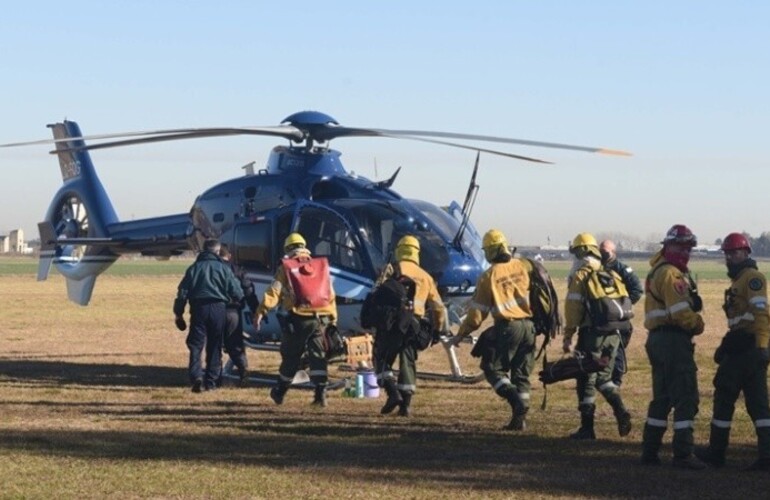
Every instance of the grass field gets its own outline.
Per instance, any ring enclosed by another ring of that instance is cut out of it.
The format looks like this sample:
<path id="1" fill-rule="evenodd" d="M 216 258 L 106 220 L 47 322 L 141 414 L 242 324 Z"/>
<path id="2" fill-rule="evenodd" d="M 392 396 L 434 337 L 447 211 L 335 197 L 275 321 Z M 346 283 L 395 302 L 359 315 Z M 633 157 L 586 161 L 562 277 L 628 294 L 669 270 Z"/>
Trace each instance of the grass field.
<path id="1" fill-rule="evenodd" d="M 35 282 L 35 261 L 12 264 L 0 261 L 0 498 L 661 498 L 765 498 L 770 487 L 768 474 L 744 474 L 736 469 L 755 459 L 754 431 L 740 399 L 735 415 L 727 468 L 700 472 L 680 471 L 670 467 L 646 468 L 638 465 L 642 426 L 650 393 L 649 370 L 643 348 L 645 334 L 639 317 L 631 347 L 631 368 L 622 391 L 634 418 L 634 429 L 627 438 L 618 438 L 610 407 L 600 400 L 597 411 L 597 442 L 577 443 L 564 438 L 579 425 L 573 381 L 549 386 L 547 410 L 539 409 L 544 390 L 533 375 L 533 406 L 527 432 L 517 435 L 499 428 L 509 420 L 509 411 L 484 382 L 471 385 L 431 381 L 420 382 L 412 419 L 378 415 L 384 399 L 344 399 L 338 391 L 330 396 L 330 406 L 322 411 L 310 407 L 311 392 L 291 390 L 283 406 L 274 406 L 264 387 L 227 388 L 211 393 L 191 394 L 186 379 L 187 352 L 183 334 L 174 329 L 171 305 L 184 262 L 121 262 L 98 281 L 91 305 L 84 308 L 68 302 L 62 278 L 57 275 L 45 282 Z M 702 409 L 696 421 L 696 442 L 707 441 L 714 365 L 710 358 L 726 326 L 720 305 L 727 282 L 721 263 L 693 263 L 705 301 L 706 332 L 696 339 Z M 420 354 L 420 370 L 448 371 L 444 351 L 437 347 Z M 279 361 L 276 353 L 250 352 L 252 367 L 275 374 Z M 459 354 L 466 373 L 478 371 L 465 345 Z M 567 263 L 549 265 L 556 277 L 566 273 Z M 552 359 L 558 356 L 558 339 L 549 351 Z M 349 375 L 331 368 L 335 379 Z M 638 262 L 641 275 L 647 266 Z M 671 453 L 667 443 L 663 455 Z"/>

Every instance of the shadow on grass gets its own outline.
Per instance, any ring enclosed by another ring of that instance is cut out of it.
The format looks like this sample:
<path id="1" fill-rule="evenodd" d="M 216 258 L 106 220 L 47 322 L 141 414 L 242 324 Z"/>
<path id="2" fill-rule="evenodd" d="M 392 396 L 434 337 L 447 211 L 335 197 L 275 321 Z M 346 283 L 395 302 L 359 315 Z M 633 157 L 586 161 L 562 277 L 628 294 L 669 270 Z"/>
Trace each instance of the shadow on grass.
<path id="1" fill-rule="evenodd" d="M 523 491 L 532 494 L 623 498 L 722 497 L 727 490 L 733 497 L 753 498 L 770 487 L 770 474 L 739 475 L 733 466 L 719 471 L 684 471 L 665 466 L 649 468 L 638 465 L 639 443 L 615 440 L 576 442 L 567 439 L 481 430 L 465 425 L 459 415 L 440 422 L 356 413 L 340 408 L 314 411 L 306 407 L 279 407 L 250 403 L 211 401 L 192 406 L 164 404 L 137 406 L 95 404 L 92 413 L 136 422 L 140 428 L 161 424 L 159 431 L 72 430 L 48 429 L 0 431 L 0 449 L 83 459 L 188 461 L 192 463 L 232 464 L 311 472 L 314 481 L 351 475 L 358 481 L 409 488 L 427 484 L 478 495 Z M 729 450 L 734 463 L 750 461 L 754 449 L 737 445 Z"/>
<path id="2" fill-rule="evenodd" d="M 60 361 L 5 359 L 0 358 L 0 375 L 16 382 L 33 382 L 38 386 L 47 384 L 54 386 L 67 385 L 71 384 L 93 386 L 103 385 L 107 388 L 117 386 L 142 387 L 178 387 L 188 385 L 187 369 L 159 366 L 118 364 L 76 363 Z"/>
<path id="3" fill-rule="evenodd" d="M 309 395 L 292 392 L 283 407 L 267 404 L 266 393 L 243 401 L 213 393 L 217 399 L 187 399 L 186 369 L 168 367 L 9 360 L 0 360 L 0 375 L 15 384 L 62 386 L 72 384 L 120 390 L 113 386 L 146 387 L 183 387 L 184 401 L 173 400 L 118 403 L 95 398 L 91 401 L 3 401 L 5 407 L 32 405 L 50 410 L 42 413 L 55 415 L 64 408 L 75 409 L 83 415 L 131 427 L 118 430 L 70 428 L 0 429 L 1 454 L 23 453 L 91 460 L 138 461 L 150 460 L 214 464 L 231 464 L 300 472 L 305 481 L 330 480 L 351 476 L 374 485 L 414 488 L 430 484 L 443 491 L 475 496 L 540 495 L 628 498 L 717 497 L 756 498 L 770 488 L 770 475 L 737 473 L 735 465 L 749 463 L 756 455 L 753 446 L 737 445 L 730 447 L 731 466 L 717 471 L 680 471 L 667 465 L 651 468 L 638 466 L 639 442 L 618 439 L 581 442 L 537 434 L 537 428 L 548 429 L 546 416 L 533 416 L 533 430 L 520 434 L 488 429 L 474 421 L 473 414 L 423 415 L 408 419 L 377 415 L 380 402 L 334 398 L 330 407 L 323 411 L 308 408 Z M 670 449 L 666 446 L 662 455 L 666 463 Z M 465 385 L 463 391 L 477 391 Z"/>

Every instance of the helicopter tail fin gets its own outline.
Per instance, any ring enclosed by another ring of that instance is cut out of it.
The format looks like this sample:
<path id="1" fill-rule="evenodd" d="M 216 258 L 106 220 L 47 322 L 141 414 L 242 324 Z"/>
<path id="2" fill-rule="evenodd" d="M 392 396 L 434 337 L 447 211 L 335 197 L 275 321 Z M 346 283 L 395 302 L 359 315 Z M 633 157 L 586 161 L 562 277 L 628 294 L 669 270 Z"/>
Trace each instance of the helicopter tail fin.
<path id="1" fill-rule="evenodd" d="M 88 152 L 77 148 L 85 145 L 78 125 L 74 122 L 66 121 L 50 125 L 55 139 L 73 139 L 55 143 L 63 181 L 63 185 L 54 196 L 43 222 L 38 224 L 41 246 L 38 280 L 46 280 L 52 262 L 67 281 L 68 296 L 70 300 L 81 305 L 87 305 L 90 300 L 96 277 L 116 261 L 119 255 L 111 251 L 110 246 L 102 243 L 110 241 L 109 226 L 119 221 L 113 206 L 97 175 Z"/>

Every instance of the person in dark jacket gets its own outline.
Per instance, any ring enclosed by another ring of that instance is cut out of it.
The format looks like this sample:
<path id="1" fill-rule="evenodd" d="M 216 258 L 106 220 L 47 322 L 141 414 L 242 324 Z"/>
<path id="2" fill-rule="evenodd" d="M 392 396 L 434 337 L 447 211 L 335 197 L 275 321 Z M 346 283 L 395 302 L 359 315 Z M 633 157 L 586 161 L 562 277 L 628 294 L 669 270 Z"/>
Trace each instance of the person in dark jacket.
<path id="1" fill-rule="evenodd" d="M 232 256 L 227 245 L 222 244 L 219 253 L 221 259 L 228 265 L 239 282 L 245 298 L 240 301 L 230 301 L 226 306 L 226 324 L 224 342 L 224 347 L 237 371 L 242 385 L 247 377 L 248 362 L 246 354 L 243 333 L 243 309 L 247 305 L 252 314 L 256 311 L 259 303 L 251 280 L 247 278 L 243 269 L 232 262 Z"/>
<path id="2" fill-rule="evenodd" d="M 181 330 L 185 330 L 184 313 L 186 303 L 190 302 L 190 325 L 186 343 L 190 352 L 189 361 L 189 374 L 193 392 L 199 392 L 203 389 L 210 390 L 216 389 L 221 376 L 223 342 L 226 320 L 226 304 L 232 301 L 241 302 L 244 297 L 241 287 L 230 267 L 219 258 L 220 244 L 217 240 L 209 239 L 204 242 L 203 250 L 186 272 L 178 287 L 178 293 L 173 308 L 177 327 Z M 205 346 L 206 352 L 206 369 L 202 370 L 201 355 Z"/>
<path id="3" fill-rule="evenodd" d="M 600 249 L 602 264 L 605 269 L 615 271 L 621 278 L 628 292 L 632 304 L 636 304 L 644 294 L 644 289 L 642 283 L 631 267 L 626 265 L 617 258 L 616 246 L 613 241 L 608 239 L 601 242 Z M 629 344 L 633 331 L 633 326 L 630 324 L 628 329 L 620 331 L 621 342 L 616 355 L 615 364 L 612 375 L 612 381 L 617 386 L 621 386 L 623 376 L 628 370 L 628 364 L 626 356 L 626 349 Z"/>

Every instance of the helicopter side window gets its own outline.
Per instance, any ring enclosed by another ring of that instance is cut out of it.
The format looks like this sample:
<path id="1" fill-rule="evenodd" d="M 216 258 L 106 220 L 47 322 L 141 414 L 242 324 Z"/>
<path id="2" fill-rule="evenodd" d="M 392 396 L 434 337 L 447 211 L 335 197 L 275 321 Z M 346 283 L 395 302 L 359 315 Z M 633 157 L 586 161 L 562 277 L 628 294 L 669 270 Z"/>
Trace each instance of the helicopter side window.
<path id="1" fill-rule="evenodd" d="M 326 256 L 332 266 L 355 271 L 361 271 L 363 266 L 360 254 L 360 250 L 351 230 L 344 221 L 331 212 L 314 208 L 306 208 L 301 215 L 297 231 L 305 237 L 309 249 L 317 256 Z"/>
<path id="2" fill-rule="evenodd" d="M 273 271 L 273 263 L 271 248 L 272 248 L 272 230 L 270 222 L 265 221 L 252 224 L 238 226 L 235 233 L 235 260 L 238 264 L 247 268 L 262 271 Z"/>

